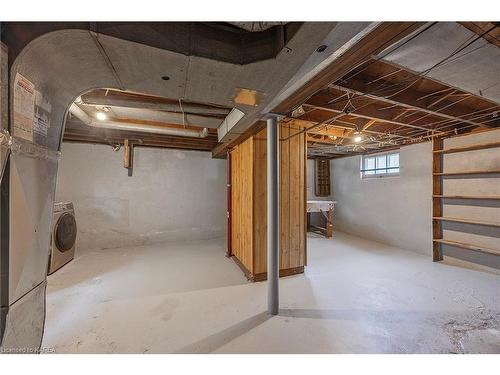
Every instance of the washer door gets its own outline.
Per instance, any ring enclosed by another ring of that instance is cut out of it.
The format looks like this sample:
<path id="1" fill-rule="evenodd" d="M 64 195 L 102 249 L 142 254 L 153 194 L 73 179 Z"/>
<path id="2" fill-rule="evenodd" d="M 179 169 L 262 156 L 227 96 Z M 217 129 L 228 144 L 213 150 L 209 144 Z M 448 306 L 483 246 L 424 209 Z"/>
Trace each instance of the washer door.
<path id="1" fill-rule="evenodd" d="M 61 215 L 57 221 L 54 233 L 55 235 L 54 242 L 57 248 L 60 252 L 64 252 L 72 249 L 74 245 L 76 240 L 77 230 L 76 221 L 74 215 L 70 213 L 66 212 Z"/>

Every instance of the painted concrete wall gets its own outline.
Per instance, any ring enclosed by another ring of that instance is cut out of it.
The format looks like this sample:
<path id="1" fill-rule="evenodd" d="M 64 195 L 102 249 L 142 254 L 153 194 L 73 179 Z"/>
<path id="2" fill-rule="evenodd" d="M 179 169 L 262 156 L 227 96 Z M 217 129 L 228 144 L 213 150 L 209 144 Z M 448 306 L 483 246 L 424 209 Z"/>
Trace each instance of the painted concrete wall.
<path id="1" fill-rule="evenodd" d="M 64 143 L 62 149 L 62 158 L 59 170 L 56 195 L 56 201 L 72 201 L 75 207 L 78 230 L 77 245 L 79 249 L 109 248 L 190 239 L 205 239 L 219 237 L 225 234 L 225 212 L 226 208 L 225 191 L 225 160 L 212 159 L 210 153 L 149 148 L 135 148 L 134 171 L 132 178 L 127 176 L 127 170 L 122 167 L 123 149 L 115 153 L 110 146 L 82 144 Z"/>
<path id="2" fill-rule="evenodd" d="M 332 160 L 330 165 L 333 178 L 333 192 L 334 198 L 337 202 L 335 209 L 334 224 L 335 229 L 369 239 L 425 254 L 430 254 L 432 247 L 432 225 L 431 221 L 432 205 L 431 197 L 432 193 L 432 152 L 430 143 L 423 143 L 400 148 L 400 176 L 374 179 L 360 179 L 360 171 L 361 156 L 357 156 Z"/>
<path id="3" fill-rule="evenodd" d="M 432 155 L 431 142 L 404 147 L 400 149 L 400 161 L 401 171 L 399 177 L 361 180 L 359 171 L 361 156 L 338 159 L 331 162 L 331 167 L 334 198 L 337 202 L 334 223 L 334 227 L 345 232 L 431 256 L 432 239 Z M 444 169 L 448 172 L 470 170 L 485 170 L 500 169 L 500 155 L 499 148 L 444 155 Z M 500 251 L 500 233 L 498 228 L 449 223 L 443 223 L 444 239 L 486 246 Z M 500 223 L 500 203 L 496 201 L 445 201 L 443 216 L 473 219 Z M 444 179 L 443 191 L 445 195 L 500 195 L 500 182 L 499 175 L 483 175 L 465 179 L 449 178 Z M 500 268 L 500 261 L 497 257 L 443 245 L 443 254 L 485 265 Z M 500 141 L 500 130 L 446 139 L 445 148 Z"/>

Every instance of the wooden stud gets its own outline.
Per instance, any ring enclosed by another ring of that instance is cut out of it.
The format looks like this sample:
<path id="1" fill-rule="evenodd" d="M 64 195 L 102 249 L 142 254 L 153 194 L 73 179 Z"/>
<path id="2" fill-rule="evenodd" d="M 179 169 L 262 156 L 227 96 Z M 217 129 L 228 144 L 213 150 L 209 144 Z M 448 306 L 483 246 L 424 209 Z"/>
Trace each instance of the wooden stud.
<path id="1" fill-rule="evenodd" d="M 124 142 L 123 166 L 128 170 L 128 176 L 132 176 L 133 172 L 133 143 L 128 140 L 130 139 L 125 139 Z"/>

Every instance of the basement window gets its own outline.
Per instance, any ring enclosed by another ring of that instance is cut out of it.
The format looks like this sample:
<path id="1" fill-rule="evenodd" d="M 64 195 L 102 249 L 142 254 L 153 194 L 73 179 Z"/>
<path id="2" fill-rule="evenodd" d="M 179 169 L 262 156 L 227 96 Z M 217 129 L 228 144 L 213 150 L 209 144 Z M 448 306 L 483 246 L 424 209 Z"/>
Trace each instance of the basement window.
<path id="1" fill-rule="evenodd" d="M 361 166 L 360 170 L 361 178 L 378 178 L 385 177 L 398 176 L 400 171 L 399 160 L 399 151 L 397 152 L 389 152 L 381 154 L 371 155 L 366 155 L 362 157 Z"/>

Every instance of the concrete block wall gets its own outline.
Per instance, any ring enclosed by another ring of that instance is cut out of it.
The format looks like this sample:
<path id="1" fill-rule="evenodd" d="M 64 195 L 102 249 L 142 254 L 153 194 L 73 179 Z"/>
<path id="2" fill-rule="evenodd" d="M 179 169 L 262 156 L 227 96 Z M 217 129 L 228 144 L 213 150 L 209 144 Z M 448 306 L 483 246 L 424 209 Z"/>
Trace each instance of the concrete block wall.
<path id="1" fill-rule="evenodd" d="M 56 201 L 72 201 L 75 207 L 78 229 L 77 250 L 108 248 L 141 245 L 166 241 L 197 240 L 224 237 L 226 228 L 225 216 L 226 208 L 225 186 L 226 182 L 226 160 L 211 159 L 211 154 L 206 152 L 173 150 L 156 148 L 134 148 L 134 170 L 132 178 L 127 176 L 127 170 L 122 166 L 123 150 L 114 152 L 110 146 L 68 143 L 63 143 L 62 153 L 57 182 Z"/>

